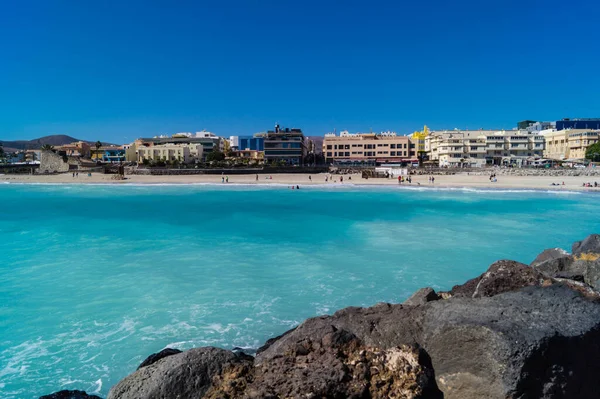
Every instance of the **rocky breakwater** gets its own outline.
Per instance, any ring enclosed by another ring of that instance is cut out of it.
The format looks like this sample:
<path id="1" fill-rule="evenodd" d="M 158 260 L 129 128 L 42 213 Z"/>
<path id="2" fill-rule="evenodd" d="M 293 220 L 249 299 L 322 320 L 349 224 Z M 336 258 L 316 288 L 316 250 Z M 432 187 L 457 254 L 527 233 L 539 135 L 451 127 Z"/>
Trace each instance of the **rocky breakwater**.
<path id="1" fill-rule="evenodd" d="M 573 245 L 572 253 L 555 249 L 543 251 L 530 266 L 510 260 L 494 262 L 485 273 L 447 292 L 436 293 L 432 288 L 421 289 L 402 304 L 381 303 L 369 308 L 348 307 L 328 316 L 311 318 L 295 328 L 267 342 L 254 357 L 217 348 L 197 348 L 182 352 L 167 350 L 151 356 L 138 369 L 111 389 L 108 399 L 179 398 L 540 398 L 597 398 L 600 390 L 600 294 L 597 290 L 600 252 L 600 236 L 594 235 Z"/>

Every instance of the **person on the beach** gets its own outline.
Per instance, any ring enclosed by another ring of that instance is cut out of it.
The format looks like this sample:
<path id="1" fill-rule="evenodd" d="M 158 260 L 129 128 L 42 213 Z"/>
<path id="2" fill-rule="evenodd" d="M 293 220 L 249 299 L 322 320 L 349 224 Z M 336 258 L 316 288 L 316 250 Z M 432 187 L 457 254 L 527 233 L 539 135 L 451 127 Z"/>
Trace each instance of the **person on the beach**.
<path id="1" fill-rule="evenodd" d="M 432 182 L 433 185 L 435 180 L 435 179 L 432 175 L 431 183 Z"/>
<path id="2" fill-rule="evenodd" d="M 78 179 L 78 171 L 76 171 L 76 176 Z"/>
<path id="3" fill-rule="evenodd" d="M 259 177 L 257 173 L 256 175 L 256 181 L 260 180 L 259 179 Z"/>
<path id="4" fill-rule="evenodd" d="M 312 181 L 310 174 L 309 176 L 309 181 Z"/>
<path id="5" fill-rule="evenodd" d="M 75 178 L 75 172 L 72 173 L 73 178 Z"/>
<path id="6" fill-rule="evenodd" d="M 401 177 L 399 174 L 398 179 L 398 183 L 401 184 Z"/>
<path id="7" fill-rule="evenodd" d="M 300 189 L 299 185 L 296 185 L 296 189 Z"/>
<path id="8" fill-rule="evenodd" d="M 343 176 L 341 176 L 340 179 L 340 183 L 343 183 Z"/>
<path id="9" fill-rule="evenodd" d="M 222 176 L 222 183 L 224 183 L 224 176 Z"/>
<path id="10" fill-rule="evenodd" d="M 226 183 L 228 183 L 229 179 L 227 175 L 226 178 Z"/>

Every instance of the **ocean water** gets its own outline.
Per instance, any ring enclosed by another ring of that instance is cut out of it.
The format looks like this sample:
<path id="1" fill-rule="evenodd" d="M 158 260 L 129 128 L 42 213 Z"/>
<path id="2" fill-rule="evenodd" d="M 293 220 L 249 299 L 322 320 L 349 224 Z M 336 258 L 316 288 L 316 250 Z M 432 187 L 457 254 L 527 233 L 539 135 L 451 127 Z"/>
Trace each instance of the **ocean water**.
<path id="1" fill-rule="evenodd" d="M 33 398 L 62 389 L 80 389 L 106 396 L 110 387 L 135 369 L 146 356 L 168 346 L 182 349 L 203 346 L 258 348 L 265 340 L 283 332 L 311 316 L 329 314 L 345 306 L 369 306 L 381 301 L 400 302 L 421 286 L 447 289 L 483 272 L 494 260 L 509 258 L 528 263 L 542 250 L 553 246 L 569 249 L 572 242 L 600 230 L 600 195 L 563 192 L 410 189 L 395 187 L 324 187 L 290 190 L 283 186 L 137 186 L 1 185 L 0 190 L 0 398 Z"/>

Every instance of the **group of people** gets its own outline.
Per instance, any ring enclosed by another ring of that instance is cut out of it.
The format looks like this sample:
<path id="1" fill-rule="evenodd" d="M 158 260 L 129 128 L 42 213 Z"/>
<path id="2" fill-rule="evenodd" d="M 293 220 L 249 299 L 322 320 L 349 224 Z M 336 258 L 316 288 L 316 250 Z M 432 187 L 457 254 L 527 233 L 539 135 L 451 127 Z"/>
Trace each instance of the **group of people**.
<path id="1" fill-rule="evenodd" d="M 597 188 L 598 187 L 598 183 L 596 182 L 595 181 L 592 186 L 592 183 L 588 182 L 589 183 L 583 183 L 583 187 L 593 187 Z"/>
<path id="2" fill-rule="evenodd" d="M 435 181 L 435 177 L 433 176 L 429 176 L 428 179 L 429 183 L 433 184 Z"/>
<path id="3" fill-rule="evenodd" d="M 404 182 L 412 183 L 412 178 L 409 176 L 405 178 L 404 177 L 400 175 L 399 177 L 398 175 L 398 183 L 401 184 Z"/>
<path id="4" fill-rule="evenodd" d="M 554 183 L 551 183 L 551 186 L 558 186 L 562 185 L 564 186 L 565 184 L 563 180 L 562 184 L 552 182 Z"/>
<path id="5" fill-rule="evenodd" d="M 497 182 L 496 173 L 492 173 L 489 178 L 490 182 Z"/>
<path id="6" fill-rule="evenodd" d="M 326 175 L 325 180 L 325 182 L 329 182 L 332 181 L 335 183 L 337 183 L 337 179 L 334 180 L 332 176 L 330 175 Z M 344 177 L 342 176 L 340 176 L 340 183 L 343 183 Z M 309 180 L 313 181 L 312 180 L 311 177 L 309 175 Z M 348 180 L 351 180 L 351 176 L 350 177 L 349 175 Z"/>

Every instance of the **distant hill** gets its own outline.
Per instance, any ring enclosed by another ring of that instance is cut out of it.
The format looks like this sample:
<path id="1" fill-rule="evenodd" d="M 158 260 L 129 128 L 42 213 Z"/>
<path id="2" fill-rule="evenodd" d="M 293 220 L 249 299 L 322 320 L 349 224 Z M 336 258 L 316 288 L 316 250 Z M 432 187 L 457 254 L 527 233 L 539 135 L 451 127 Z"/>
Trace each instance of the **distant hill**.
<path id="1" fill-rule="evenodd" d="M 7 141 L 0 140 L 0 142 L 4 148 L 5 152 L 9 152 L 23 150 L 30 150 L 41 149 L 42 146 L 48 144 L 48 145 L 57 146 L 68 144 L 79 141 L 84 141 L 86 140 L 81 140 L 65 135 L 51 135 L 49 136 L 45 136 L 37 139 L 29 140 Z M 95 142 L 85 141 L 93 145 Z M 103 143 L 103 145 L 110 145 L 110 143 Z"/>

